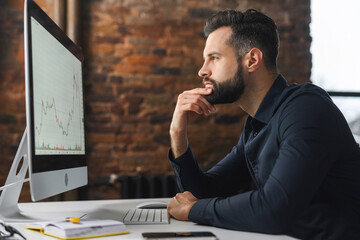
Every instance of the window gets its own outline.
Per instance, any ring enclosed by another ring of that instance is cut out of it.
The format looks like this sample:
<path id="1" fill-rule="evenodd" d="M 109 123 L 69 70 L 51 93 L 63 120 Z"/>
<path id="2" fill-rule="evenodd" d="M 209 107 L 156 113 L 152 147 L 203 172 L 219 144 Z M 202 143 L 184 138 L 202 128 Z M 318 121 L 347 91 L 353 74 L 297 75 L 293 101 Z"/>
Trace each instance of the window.
<path id="1" fill-rule="evenodd" d="M 332 97 L 335 103 L 343 113 L 351 128 L 357 141 L 360 142 L 360 25 L 360 17 L 358 13 L 360 12 L 360 1 L 350 0 L 344 0 L 340 1 L 332 0 L 311 0 L 311 25 L 310 25 L 312 40 L 311 52 L 313 65 L 311 79 L 313 83 L 325 89 Z"/>

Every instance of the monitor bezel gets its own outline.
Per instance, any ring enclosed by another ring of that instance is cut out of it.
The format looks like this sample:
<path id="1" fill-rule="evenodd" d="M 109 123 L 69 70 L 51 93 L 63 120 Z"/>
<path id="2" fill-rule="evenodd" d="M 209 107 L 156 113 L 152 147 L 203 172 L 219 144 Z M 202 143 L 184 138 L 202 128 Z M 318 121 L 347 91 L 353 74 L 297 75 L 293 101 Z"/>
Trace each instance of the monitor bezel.
<path id="1" fill-rule="evenodd" d="M 35 155 L 35 131 L 33 123 L 34 123 L 34 105 L 33 86 L 32 55 L 32 45 L 31 16 L 37 21 L 55 38 L 78 59 L 81 63 L 82 68 L 84 57 L 81 50 L 51 19 L 34 1 L 29 0 L 27 8 L 27 26 L 28 30 L 25 37 L 27 38 L 27 49 L 28 57 L 27 55 L 28 83 L 28 90 L 26 91 L 27 105 L 27 124 L 29 133 L 28 140 L 29 151 L 32 156 L 29 156 L 31 173 L 37 173 L 82 167 L 86 167 L 86 159 L 85 154 L 67 155 Z M 84 139 L 85 147 L 86 149 L 85 134 L 85 130 L 84 132 Z M 82 80 L 82 88 L 84 93 L 84 85 Z M 84 103 L 84 94 L 83 95 L 83 105 Z"/>

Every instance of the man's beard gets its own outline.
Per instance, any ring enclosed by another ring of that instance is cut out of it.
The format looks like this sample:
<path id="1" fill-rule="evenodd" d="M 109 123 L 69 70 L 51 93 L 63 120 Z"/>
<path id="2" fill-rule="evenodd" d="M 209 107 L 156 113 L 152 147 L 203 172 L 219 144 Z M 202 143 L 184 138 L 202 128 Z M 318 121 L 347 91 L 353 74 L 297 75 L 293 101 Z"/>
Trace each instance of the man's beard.
<path id="1" fill-rule="evenodd" d="M 210 95 L 206 95 L 204 96 L 207 101 L 211 104 L 215 105 L 216 104 L 221 104 L 232 103 L 236 101 L 240 98 L 244 91 L 245 85 L 244 87 L 244 82 L 243 73 L 241 65 L 238 65 L 238 69 L 237 72 L 233 78 L 228 79 L 223 82 L 219 83 L 214 80 L 210 78 L 206 77 L 203 79 L 203 83 L 207 81 L 212 83 L 213 87 L 213 91 Z"/>

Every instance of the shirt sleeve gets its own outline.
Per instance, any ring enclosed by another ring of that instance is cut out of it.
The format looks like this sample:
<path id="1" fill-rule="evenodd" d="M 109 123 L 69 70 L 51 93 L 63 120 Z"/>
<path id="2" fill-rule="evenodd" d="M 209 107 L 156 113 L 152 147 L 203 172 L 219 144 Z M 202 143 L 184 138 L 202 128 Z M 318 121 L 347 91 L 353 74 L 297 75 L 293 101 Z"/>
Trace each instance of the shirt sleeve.
<path id="1" fill-rule="evenodd" d="M 191 192 L 196 198 L 206 198 L 220 196 L 227 196 L 235 194 L 248 186 L 251 181 L 251 178 L 248 172 L 244 158 L 243 152 L 240 139 L 239 143 L 232 150 L 228 155 L 208 171 L 204 172 L 199 166 L 190 147 L 187 150 L 183 155 L 175 159 L 170 149 L 169 154 L 170 164 L 173 166 L 179 189 L 182 192 L 186 190 Z"/>
<path id="2" fill-rule="evenodd" d="M 338 131 L 336 130 L 338 118 L 334 114 L 335 109 L 328 101 L 322 97 L 316 95 L 304 97 L 300 96 L 287 105 L 280 115 L 278 124 L 279 154 L 269 177 L 262 188 L 255 190 L 227 197 L 221 197 L 201 199 L 193 206 L 189 214 L 189 219 L 198 223 L 233 229 L 277 234 L 287 232 L 289 227 L 316 195 L 316 191 L 322 183 L 337 153 L 336 140 Z"/>

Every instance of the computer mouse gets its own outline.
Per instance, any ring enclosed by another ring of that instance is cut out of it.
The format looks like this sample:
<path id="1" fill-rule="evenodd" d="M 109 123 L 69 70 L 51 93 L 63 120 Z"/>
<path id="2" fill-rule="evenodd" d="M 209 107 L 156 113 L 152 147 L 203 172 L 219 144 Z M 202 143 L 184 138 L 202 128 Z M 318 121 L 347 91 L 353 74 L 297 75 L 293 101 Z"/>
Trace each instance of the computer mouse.
<path id="1" fill-rule="evenodd" d="M 153 209 L 166 208 L 167 206 L 167 202 L 157 201 L 147 201 L 149 202 L 144 202 L 137 205 L 136 208 L 145 209 Z"/>

